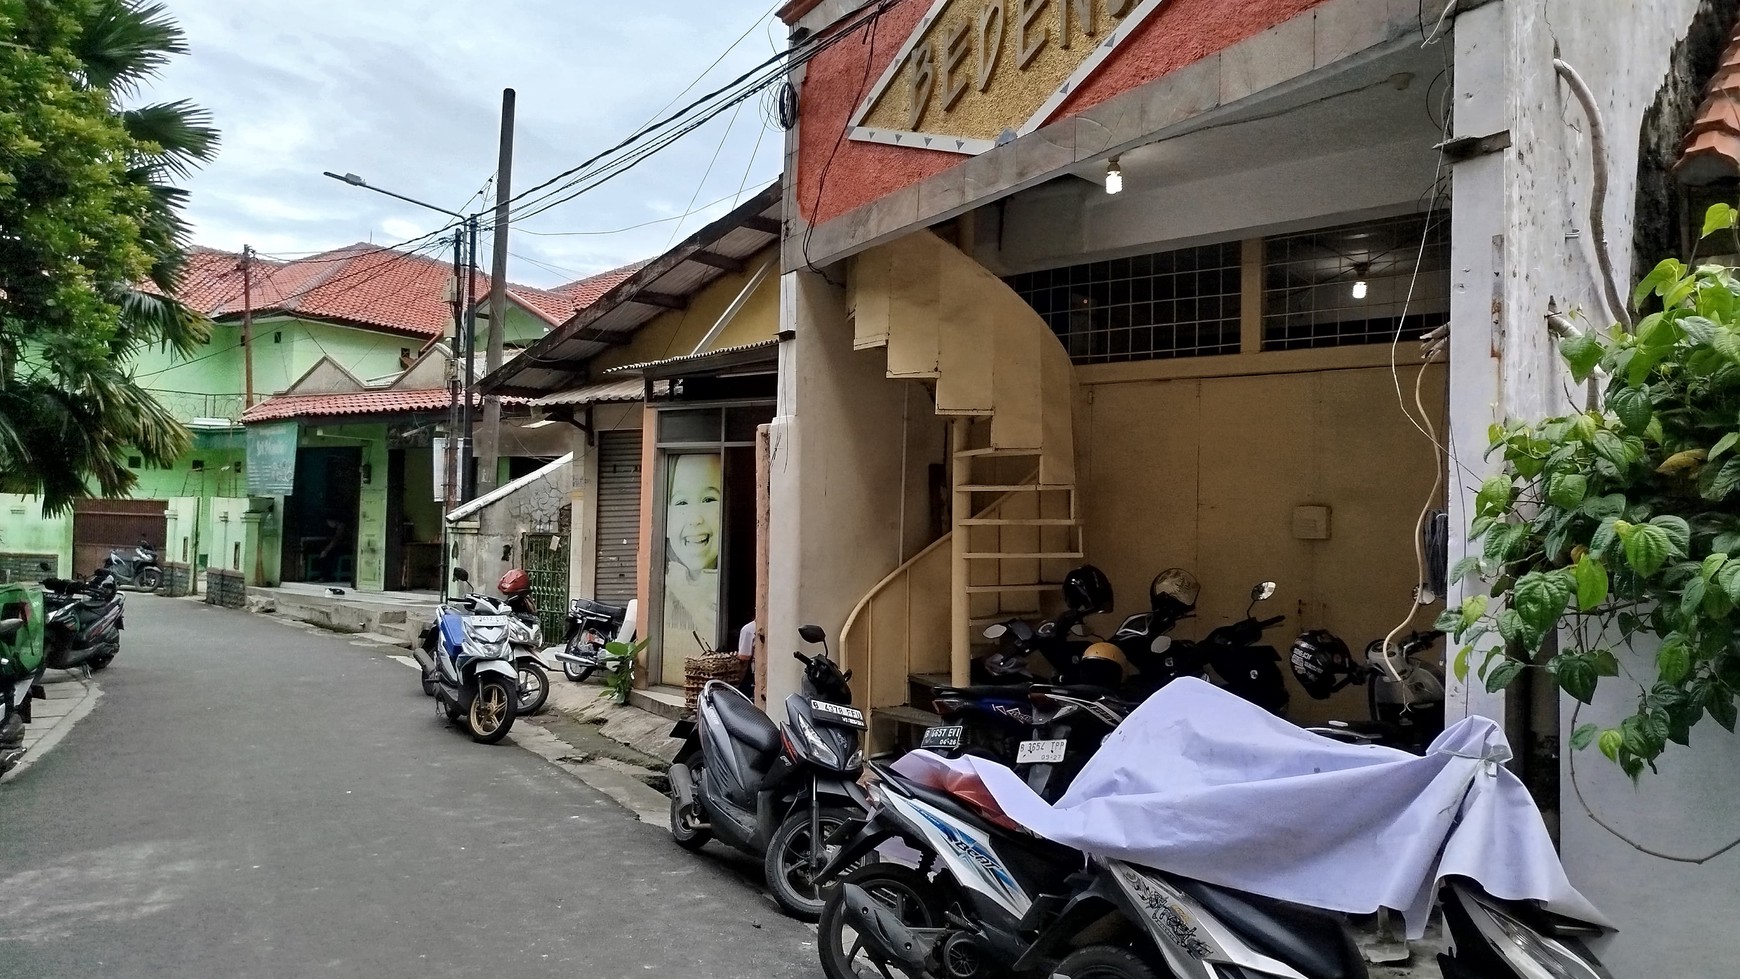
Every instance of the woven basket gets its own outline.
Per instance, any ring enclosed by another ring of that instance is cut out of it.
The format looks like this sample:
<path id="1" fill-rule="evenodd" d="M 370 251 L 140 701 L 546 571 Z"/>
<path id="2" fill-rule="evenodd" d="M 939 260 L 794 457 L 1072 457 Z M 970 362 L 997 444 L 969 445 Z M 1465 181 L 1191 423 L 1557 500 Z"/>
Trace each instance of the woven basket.
<path id="1" fill-rule="evenodd" d="M 745 664 L 734 654 L 686 657 L 685 667 L 684 712 L 691 715 L 695 713 L 699 693 L 708 681 L 718 679 L 734 685 L 742 681 Z"/>

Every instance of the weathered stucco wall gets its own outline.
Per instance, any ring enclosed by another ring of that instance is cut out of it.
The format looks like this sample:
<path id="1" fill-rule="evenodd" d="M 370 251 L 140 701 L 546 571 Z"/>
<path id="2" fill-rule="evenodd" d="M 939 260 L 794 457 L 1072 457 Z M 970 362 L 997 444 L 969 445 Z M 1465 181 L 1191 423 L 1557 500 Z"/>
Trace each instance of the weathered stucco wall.
<path id="1" fill-rule="evenodd" d="M 1611 141 L 1604 151 L 1613 180 L 1607 210 L 1608 237 L 1624 294 L 1632 277 L 1640 124 L 1664 82 L 1674 47 L 1687 33 L 1698 0 L 1552 0 L 1488 4 L 1456 19 L 1456 135 L 1477 137 L 1508 130 L 1511 149 L 1455 165 L 1454 260 L 1451 408 L 1458 494 L 1453 500 L 1451 559 L 1461 557 L 1472 492 L 1491 467 L 1483 458 L 1486 425 L 1505 416 L 1537 418 L 1575 408 L 1542 319 L 1550 303 L 1583 309 L 1597 327 L 1605 325 L 1589 224 L 1590 127 L 1551 64 L 1556 53 L 1579 71 L 1596 94 Z M 1731 920 L 1740 909 L 1740 854 L 1697 867 L 1649 858 L 1596 825 L 1567 781 L 1560 787 L 1563 858 L 1574 882 L 1622 927 L 1601 952 L 1613 974 L 1713 979 L 1732 976 L 1740 938 L 1711 922 Z M 1740 807 L 1740 740 L 1713 728 L 1697 732 L 1698 748 L 1669 753 L 1664 771 L 1632 787 L 1593 751 L 1577 757 L 1584 799 L 1604 819 L 1660 849 L 1695 853 L 1714 837 L 1740 835 L 1732 816 Z M 1556 696 L 1522 706 L 1486 694 L 1477 683 L 1452 689 L 1452 717 L 1474 711 L 1517 721 L 1528 714 L 1547 737 L 1563 709 Z M 1616 716 L 1620 701 L 1637 695 L 1631 684 L 1608 681 L 1601 700 L 1582 720 Z"/>

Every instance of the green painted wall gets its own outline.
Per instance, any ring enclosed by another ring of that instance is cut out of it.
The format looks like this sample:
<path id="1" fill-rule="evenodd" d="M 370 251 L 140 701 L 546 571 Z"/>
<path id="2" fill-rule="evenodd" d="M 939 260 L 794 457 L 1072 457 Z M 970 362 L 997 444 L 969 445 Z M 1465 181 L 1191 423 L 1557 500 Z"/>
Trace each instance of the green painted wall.
<path id="1" fill-rule="evenodd" d="M 248 495 L 243 465 L 245 454 L 243 450 L 225 449 L 200 450 L 196 448 L 167 469 L 133 469 L 139 481 L 132 495 L 136 499 L 168 499 L 176 497 L 242 497 Z"/>
<path id="2" fill-rule="evenodd" d="M 58 558 L 57 570 L 63 575 L 68 573 L 72 563 L 71 515 L 47 517 L 42 514 L 39 497 L 0 493 L 0 552 L 19 554 L 55 554 Z"/>

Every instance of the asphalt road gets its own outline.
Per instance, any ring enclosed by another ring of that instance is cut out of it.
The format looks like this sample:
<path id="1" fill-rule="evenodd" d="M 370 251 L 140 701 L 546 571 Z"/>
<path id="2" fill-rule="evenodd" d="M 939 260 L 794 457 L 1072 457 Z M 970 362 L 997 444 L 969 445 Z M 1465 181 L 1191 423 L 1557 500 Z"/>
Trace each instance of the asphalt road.
<path id="1" fill-rule="evenodd" d="M 103 700 L 53 750 L 0 789 L 0 977 L 11 979 L 315 977 L 430 979 L 434 977 L 814 977 L 818 974 L 811 930 L 785 918 L 726 861 L 693 857 L 602 795 L 520 747 L 477 745 L 438 718 L 407 667 L 346 640 L 192 602 L 130 595 L 122 655 L 100 678 Z"/>

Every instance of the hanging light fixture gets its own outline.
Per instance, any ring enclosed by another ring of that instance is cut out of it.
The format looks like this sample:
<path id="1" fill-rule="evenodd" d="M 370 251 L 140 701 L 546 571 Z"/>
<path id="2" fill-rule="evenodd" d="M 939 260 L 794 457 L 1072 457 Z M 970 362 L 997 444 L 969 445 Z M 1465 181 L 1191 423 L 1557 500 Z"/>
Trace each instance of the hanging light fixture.
<path id="1" fill-rule="evenodd" d="M 1105 179 L 1105 190 L 1108 195 L 1115 195 L 1123 191 L 1123 176 L 1119 158 L 1113 157 L 1108 161 Z"/>
<path id="2" fill-rule="evenodd" d="M 1369 263 L 1356 263 L 1353 267 L 1356 276 L 1356 280 L 1352 287 L 1352 299 L 1361 300 L 1365 299 L 1368 293 L 1368 284 L 1365 277 L 1369 269 Z"/>

